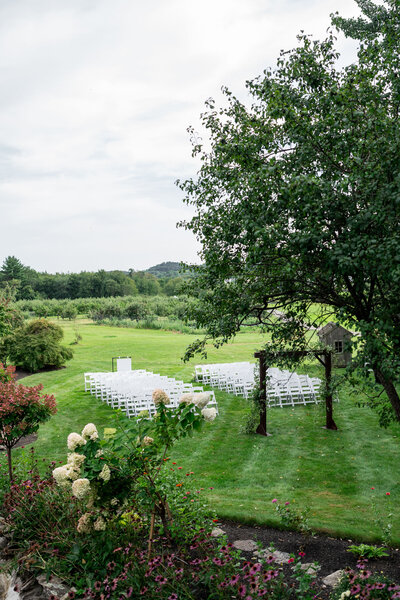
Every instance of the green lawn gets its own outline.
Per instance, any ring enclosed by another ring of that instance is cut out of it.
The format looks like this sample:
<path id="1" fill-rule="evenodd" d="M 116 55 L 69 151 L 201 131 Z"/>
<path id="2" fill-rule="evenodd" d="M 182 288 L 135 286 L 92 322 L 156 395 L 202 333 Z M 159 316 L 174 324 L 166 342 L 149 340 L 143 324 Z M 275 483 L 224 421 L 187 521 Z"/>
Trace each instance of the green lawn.
<path id="1" fill-rule="evenodd" d="M 310 521 L 313 528 L 353 539 L 373 540 L 379 536 L 380 529 L 375 525 L 371 502 L 374 497 L 384 521 L 387 512 L 393 512 L 394 541 L 400 543 L 400 446 L 400 426 L 394 425 L 387 430 L 379 429 L 376 415 L 368 409 L 356 407 L 347 390 L 341 390 L 339 404 L 335 404 L 335 417 L 339 430 L 335 432 L 323 430 L 324 414 L 322 406 L 297 407 L 293 409 L 271 409 L 268 414 L 270 437 L 244 435 L 240 430 L 249 406 L 245 400 L 216 391 L 221 413 L 215 422 L 206 426 L 201 433 L 179 443 L 173 450 L 171 458 L 187 470 L 194 471 L 199 486 L 206 489 L 208 499 L 220 517 L 261 524 L 279 524 L 271 499 L 288 500 L 300 510 L 310 507 Z M 41 427 L 35 447 L 40 456 L 52 460 L 66 460 L 66 436 L 72 431 L 80 431 L 87 422 L 93 422 L 100 428 L 110 426 L 112 410 L 84 392 L 83 375 L 85 371 L 111 371 L 111 357 L 131 355 L 134 368 L 143 368 L 188 381 L 192 379 L 193 367 L 200 359 L 184 364 L 180 359 L 193 336 L 170 332 L 102 327 L 80 321 L 77 327 L 83 339 L 75 348 L 74 359 L 62 370 L 31 376 L 23 382 L 29 384 L 43 383 L 46 392 L 55 394 L 58 405 L 58 414 Z M 262 344 L 262 335 L 254 333 L 240 333 L 234 342 L 218 350 L 211 348 L 207 362 L 227 362 L 252 359 L 254 353 Z M 75 325 L 67 323 L 65 327 L 67 344 L 73 340 Z M 322 375 L 321 370 L 315 365 L 309 365 L 309 371 Z"/>

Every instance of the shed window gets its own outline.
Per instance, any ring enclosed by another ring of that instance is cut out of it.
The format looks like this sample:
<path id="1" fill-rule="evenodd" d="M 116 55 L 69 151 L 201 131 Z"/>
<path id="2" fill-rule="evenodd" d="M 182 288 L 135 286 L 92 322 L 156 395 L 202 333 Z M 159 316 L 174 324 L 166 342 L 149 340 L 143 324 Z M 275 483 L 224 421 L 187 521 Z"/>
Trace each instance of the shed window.
<path id="1" fill-rule="evenodd" d="M 339 341 L 335 341 L 334 344 L 335 353 L 338 354 L 344 353 L 343 352 L 343 343 L 340 339 Z"/>

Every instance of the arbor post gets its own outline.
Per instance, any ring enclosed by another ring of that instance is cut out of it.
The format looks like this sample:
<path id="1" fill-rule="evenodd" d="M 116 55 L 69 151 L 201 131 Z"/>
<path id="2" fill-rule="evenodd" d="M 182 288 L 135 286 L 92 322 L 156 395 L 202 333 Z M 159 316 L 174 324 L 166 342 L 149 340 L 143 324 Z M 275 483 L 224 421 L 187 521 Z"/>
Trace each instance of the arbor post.
<path id="1" fill-rule="evenodd" d="M 326 429 L 337 430 L 337 427 L 333 418 L 333 396 L 331 387 L 332 369 L 332 352 L 324 352 L 325 381 L 326 385 L 325 404 L 326 402 Z"/>

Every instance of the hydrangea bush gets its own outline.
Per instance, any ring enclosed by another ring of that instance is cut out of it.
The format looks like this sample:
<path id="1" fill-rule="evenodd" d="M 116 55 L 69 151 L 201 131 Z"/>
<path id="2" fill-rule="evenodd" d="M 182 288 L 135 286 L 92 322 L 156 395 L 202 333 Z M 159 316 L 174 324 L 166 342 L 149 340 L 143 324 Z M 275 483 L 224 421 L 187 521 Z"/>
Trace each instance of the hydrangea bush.
<path id="1" fill-rule="evenodd" d="M 171 474 L 166 472 L 167 453 L 178 439 L 199 430 L 205 421 L 213 421 L 217 415 L 214 408 L 206 408 L 211 396 L 207 393 L 183 396 L 177 408 L 168 407 L 170 399 L 164 390 L 158 389 L 153 392 L 153 399 L 157 412 L 152 421 L 143 417 L 128 421 L 119 415 L 119 427 L 101 440 L 94 424 L 88 423 L 80 434 L 74 432 L 69 434 L 67 444 L 69 451 L 66 464 L 54 469 L 53 476 L 59 486 L 70 488 L 73 496 L 83 503 L 85 510 L 77 524 L 78 533 L 84 534 L 106 530 L 108 526 L 126 520 L 125 514 L 132 513 L 136 515 L 135 521 L 140 520 L 149 526 L 149 553 L 156 528 L 169 539 L 180 532 L 183 536 L 182 526 L 176 527 L 175 521 L 179 514 L 170 506 L 169 496 L 174 496 L 174 487 L 182 485 L 171 481 Z M 185 512 L 180 509 L 179 518 Z"/>

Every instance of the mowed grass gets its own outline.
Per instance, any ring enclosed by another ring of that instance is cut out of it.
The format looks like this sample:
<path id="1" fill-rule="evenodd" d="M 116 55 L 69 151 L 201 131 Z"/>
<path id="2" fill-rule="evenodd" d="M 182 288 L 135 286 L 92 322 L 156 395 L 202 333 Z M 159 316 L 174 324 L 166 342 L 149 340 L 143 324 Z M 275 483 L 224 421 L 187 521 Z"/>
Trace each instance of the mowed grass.
<path id="1" fill-rule="evenodd" d="M 280 521 L 271 501 L 276 498 L 283 502 L 288 501 L 299 511 L 310 508 L 310 522 L 312 529 L 355 540 L 374 541 L 381 535 L 372 507 L 373 501 L 385 525 L 389 512 L 393 514 L 393 542 L 400 543 L 400 426 L 396 424 L 385 430 L 379 428 L 376 415 L 370 409 L 357 407 L 348 390 L 343 388 L 340 392 L 340 403 L 334 406 L 338 432 L 324 430 L 324 407 L 312 405 L 290 409 L 271 409 L 268 413 L 268 427 L 272 437 L 244 434 L 241 430 L 249 410 L 248 401 L 216 390 L 220 413 L 217 419 L 191 438 L 180 441 L 171 452 L 170 460 L 183 467 L 181 481 L 185 482 L 186 472 L 193 471 L 198 486 L 221 518 L 263 525 L 278 525 Z M 84 391 L 83 373 L 87 371 L 110 371 L 112 356 L 132 356 L 133 368 L 143 368 L 190 382 L 193 376 L 194 364 L 201 362 L 229 362 L 253 359 L 254 352 L 261 347 L 264 338 L 258 333 L 240 333 L 234 342 L 217 350 L 211 346 L 207 361 L 195 360 L 188 364 L 180 361 L 185 349 L 195 336 L 170 332 L 102 327 L 81 321 L 77 325 L 64 323 L 66 345 L 72 341 L 77 327 L 83 339 L 75 348 L 74 358 L 65 369 L 34 375 L 24 380 L 25 384 L 43 383 L 46 392 L 57 396 L 58 414 L 41 427 L 35 448 L 41 459 L 66 461 L 66 437 L 72 431 L 80 432 L 86 422 L 94 422 L 99 429 L 113 425 L 113 410 Z M 322 370 L 314 363 L 301 369 L 322 376 Z"/>

